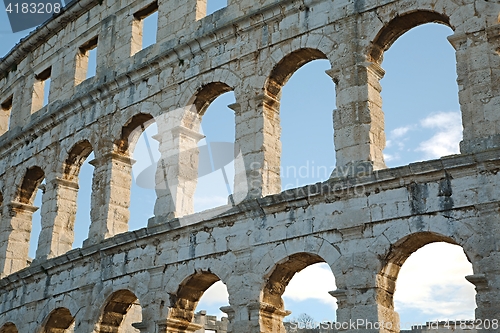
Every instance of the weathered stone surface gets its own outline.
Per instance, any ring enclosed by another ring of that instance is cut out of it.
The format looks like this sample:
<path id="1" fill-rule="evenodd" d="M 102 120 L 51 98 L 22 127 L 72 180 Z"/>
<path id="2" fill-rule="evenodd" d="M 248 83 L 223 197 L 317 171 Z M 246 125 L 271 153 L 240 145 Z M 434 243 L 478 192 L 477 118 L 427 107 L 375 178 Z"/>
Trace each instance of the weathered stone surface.
<path id="1" fill-rule="evenodd" d="M 500 57 L 499 3 L 480 0 L 399 0 L 390 2 L 368 1 L 286 0 L 228 1 L 228 7 L 205 17 L 205 0 L 167 1 L 76 0 L 17 45 L 0 63 L 0 204 L 0 332 L 120 332 L 131 324 L 136 332 L 195 332 L 210 319 L 193 316 L 200 295 L 213 283 L 221 279 L 228 288 L 230 306 L 223 309 L 228 315 L 227 332 L 286 332 L 281 319 L 286 315 L 281 296 L 294 273 L 315 262 L 327 262 L 336 278 L 337 322 L 357 321 L 392 323 L 391 327 L 346 329 L 342 332 L 395 332 L 399 320 L 392 299 L 399 270 L 409 255 L 428 243 L 442 241 L 462 246 L 475 271 L 467 279 L 476 286 L 476 319 L 500 319 L 500 200 Z M 415 26 L 433 21 L 447 25 L 455 31 L 448 39 L 456 51 L 459 94 L 464 130 L 460 155 L 387 170 L 382 155 L 385 139 L 380 80 L 385 75 L 381 65 L 384 51 L 402 34 Z M 281 188 L 279 171 L 281 150 L 279 109 L 282 86 L 299 66 L 316 59 L 329 59 L 332 68 L 327 71 L 337 86 L 337 109 L 333 113 L 337 168 L 329 181 L 279 193 Z M 235 162 L 235 192 L 226 206 L 193 215 L 192 198 L 197 181 L 199 122 L 210 102 L 227 90 L 235 93 L 236 142 L 240 153 Z M 154 215 L 143 230 L 128 232 L 132 152 L 139 135 L 153 120 L 158 123 L 161 158 L 156 172 L 157 198 Z M 92 151 L 95 155 L 90 233 L 82 249 L 71 250 L 79 168 Z M 27 261 L 34 194 L 45 178 L 42 206 L 42 230 L 34 262 Z M 141 51 L 141 20 L 155 10 L 159 12 L 157 43 Z M 85 79 L 88 51 L 97 46 L 98 58 L 95 78 Z M 51 78 L 49 104 L 42 108 L 44 79 Z M 207 328 L 226 330 L 215 323 Z"/>

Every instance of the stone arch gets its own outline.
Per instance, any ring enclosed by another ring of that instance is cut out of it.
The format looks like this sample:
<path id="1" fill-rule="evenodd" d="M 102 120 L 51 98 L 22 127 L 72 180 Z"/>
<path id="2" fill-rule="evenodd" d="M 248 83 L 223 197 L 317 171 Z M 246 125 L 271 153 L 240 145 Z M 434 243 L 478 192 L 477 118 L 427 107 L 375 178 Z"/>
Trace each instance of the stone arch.
<path id="1" fill-rule="evenodd" d="M 65 332 L 65 330 L 69 329 L 74 322 L 75 319 L 71 313 L 67 308 L 57 308 L 51 312 L 45 321 L 43 325 L 42 333 L 58 333 Z"/>
<path id="2" fill-rule="evenodd" d="M 282 88 L 293 74 L 301 67 L 311 61 L 321 59 L 328 59 L 325 53 L 317 49 L 311 48 L 301 48 L 290 53 L 283 57 L 273 68 L 265 84 L 265 92 L 268 98 L 269 96 L 275 102 L 276 106 L 279 106 L 279 100 L 281 96 L 281 90 Z"/>
<path id="3" fill-rule="evenodd" d="M 138 298 L 134 293 L 127 289 L 122 289 L 114 292 L 108 297 L 103 308 L 102 308 L 99 320 L 96 329 L 96 333 L 118 333 L 126 315 L 133 306 L 140 305 Z"/>
<path id="4" fill-rule="evenodd" d="M 284 303 L 281 297 L 284 293 L 285 289 L 295 274 L 301 271 L 305 268 L 313 264 L 324 262 L 327 262 L 317 254 L 303 252 L 291 255 L 276 264 L 269 275 L 265 276 L 266 279 L 262 293 L 262 301 L 280 310 L 284 310 Z"/>
<path id="5" fill-rule="evenodd" d="M 180 99 L 182 104 L 176 109 L 163 114 L 156 120 L 160 129 L 157 137 L 160 144 L 161 164 L 157 171 L 156 183 L 157 199 L 155 206 L 155 216 L 181 217 L 194 213 L 194 198 L 198 183 L 200 150 L 197 143 L 205 137 L 200 131 L 202 117 L 211 103 L 222 94 L 234 90 L 230 85 L 221 81 L 211 81 L 200 86 L 196 81 L 188 83 Z M 202 78 L 202 83 L 207 81 Z M 166 173 L 167 169 L 172 171 Z M 193 89 L 195 84 L 197 88 Z"/>
<path id="6" fill-rule="evenodd" d="M 82 140 L 74 145 L 69 152 L 63 164 L 63 179 L 70 181 L 76 181 L 78 178 L 79 172 L 82 165 L 87 158 L 92 152 L 93 148 L 91 144 L 88 140 Z"/>
<path id="7" fill-rule="evenodd" d="M 45 177 L 45 173 L 40 167 L 36 166 L 32 166 L 26 170 L 26 171 L 21 184 L 19 188 L 18 187 L 17 199 L 20 203 L 25 204 L 32 204 L 38 187 L 42 182 Z"/>
<path id="8" fill-rule="evenodd" d="M 189 107 L 195 103 L 203 105 L 207 102 L 207 97 L 211 97 L 212 101 L 216 99 L 220 95 L 226 92 L 235 90 L 235 95 L 237 89 L 241 83 L 241 76 L 226 68 L 220 68 L 214 71 L 211 71 L 179 86 L 178 95 L 179 96 L 176 100 L 176 107 L 178 108 Z M 197 108 L 198 114 L 203 114 L 207 109 Z M 207 107 L 212 102 L 208 102 Z"/>
<path id="9" fill-rule="evenodd" d="M 301 271 L 311 265 L 319 263 L 326 263 L 325 259 L 313 251 L 306 252 L 297 252 L 289 255 L 272 266 L 269 271 L 264 277 L 263 286 L 261 294 L 261 302 L 263 303 L 260 310 L 261 326 L 264 331 L 281 332 L 285 332 L 283 324 L 283 318 L 291 313 L 284 308 L 284 303 L 282 296 L 286 288 L 296 273 Z"/>
<path id="10" fill-rule="evenodd" d="M 291 62 L 292 58 L 299 53 L 304 53 L 308 52 L 316 53 L 319 57 L 305 62 L 298 66 L 289 74 L 288 79 L 292 76 L 294 72 L 307 62 L 320 59 L 328 59 L 332 65 L 334 59 L 340 58 L 338 43 L 331 38 L 337 34 L 333 26 L 325 26 L 323 33 L 310 33 L 305 36 L 297 37 L 290 41 L 283 42 L 270 49 L 270 53 L 263 62 L 258 71 L 259 76 L 256 79 L 256 84 L 259 88 L 266 87 L 269 80 L 270 74 L 279 64 L 283 64 L 286 59 Z M 287 83 L 285 81 L 283 85 Z"/>
<path id="11" fill-rule="evenodd" d="M 200 87 L 188 102 L 188 106 L 193 104 L 197 113 L 201 116 L 203 116 L 209 106 L 216 98 L 225 93 L 233 90 L 234 89 L 225 83 L 221 82 L 211 82 Z"/>
<path id="12" fill-rule="evenodd" d="M 168 325 L 175 327 L 181 330 L 194 331 L 199 328 L 192 325 L 192 321 L 194 317 L 194 312 L 198 303 L 205 291 L 215 283 L 221 280 L 218 275 L 215 274 L 209 270 L 198 270 L 182 281 L 174 294 L 170 294 L 170 304 L 171 308 L 168 317 Z"/>
<path id="13" fill-rule="evenodd" d="M 180 100 L 180 108 L 175 111 L 164 115 L 175 119 L 175 123 L 170 122 L 171 124 L 167 127 L 169 130 L 178 126 L 182 126 L 197 133 L 201 123 L 201 119 L 212 102 L 217 98 L 223 94 L 234 90 L 234 87 L 222 81 L 210 81 L 201 85 L 197 82 L 195 82 L 186 88 L 186 92 L 183 93 Z M 166 121 L 160 121 L 163 123 Z"/>
<path id="14" fill-rule="evenodd" d="M 285 243 L 276 245 L 273 252 L 284 253 L 287 255 L 283 257 L 277 257 L 270 252 L 260 257 L 255 266 L 254 271 L 267 278 L 273 273 L 277 266 L 287 261 L 290 257 L 299 256 L 305 254 L 311 254 L 320 258 L 322 262 L 326 262 L 330 267 L 335 278 L 342 276 L 342 271 L 337 263 L 341 255 L 338 249 L 331 244 L 335 241 L 316 237 L 302 237 L 291 240 L 289 240 Z M 263 285 L 261 289 L 265 286 Z"/>
<path id="15" fill-rule="evenodd" d="M 154 118 L 151 114 L 147 113 L 137 113 L 128 120 L 121 128 L 121 132 L 118 139 L 115 142 L 116 149 L 118 153 L 126 155 L 126 154 L 130 154 L 133 150 L 137 141 L 144 130 L 153 123 L 156 122 Z"/>
<path id="16" fill-rule="evenodd" d="M 17 328 L 15 324 L 11 322 L 9 322 L 5 324 L 0 328 L 0 333 L 18 333 L 18 332 Z"/>
<path id="17" fill-rule="evenodd" d="M 394 309 L 393 297 L 395 290 L 397 278 L 401 268 L 410 255 L 426 245 L 437 242 L 444 242 L 454 245 L 458 245 L 462 247 L 467 258 L 471 262 L 469 255 L 465 250 L 464 247 L 451 237 L 435 232 L 425 231 L 413 233 L 402 238 L 390 246 L 390 247 L 382 261 L 382 267 L 378 274 L 377 282 L 378 292 L 378 303 L 383 306 L 391 310 Z"/>
<path id="18" fill-rule="evenodd" d="M 411 12 L 405 13 L 397 16 L 385 24 L 375 37 L 371 44 L 368 56 L 370 61 L 380 64 L 383 59 L 383 53 L 389 49 L 394 42 L 406 32 L 420 25 L 428 23 L 438 23 L 446 25 L 452 29 L 455 30 L 451 23 L 450 18 L 444 14 L 429 10 L 416 10 Z"/>

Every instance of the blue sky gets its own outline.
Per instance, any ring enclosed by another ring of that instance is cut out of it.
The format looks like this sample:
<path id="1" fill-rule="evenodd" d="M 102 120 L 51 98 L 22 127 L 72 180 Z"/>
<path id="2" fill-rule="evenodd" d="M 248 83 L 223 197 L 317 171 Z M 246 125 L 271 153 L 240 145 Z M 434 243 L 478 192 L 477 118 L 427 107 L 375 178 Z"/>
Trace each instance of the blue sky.
<path id="1" fill-rule="evenodd" d="M 459 110 L 454 50 L 445 38 L 453 33 L 448 27 L 435 24 L 429 24 L 411 30 L 400 38 L 385 54 L 382 66 L 386 71 L 386 76 L 381 82 L 387 141 L 387 147 L 384 152 L 387 166 L 392 167 L 457 153 L 462 130 Z M 324 73 L 330 66 L 327 60 L 318 60 L 305 65 L 295 73 L 283 89 L 280 112 L 282 129 L 282 169 L 290 171 L 282 175 L 283 189 L 290 188 L 327 179 L 335 163 L 333 140 L 332 112 L 335 108 L 335 87 L 330 77 Z M 428 321 L 438 319 L 465 319 L 474 318 L 474 288 L 463 277 L 473 272 L 460 247 L 445 244 L 433 244 L 425 247 L 413 254 L 404 265 L 397 282 L 395 305 L 403 323 Z M 335 301 L 327 292 L 335 289 L 335 282 L 329 267 L 322 263 L 307 268 L 293 278 L 284 295 L 286 308 L 293 311 L 292 318 L 306 311 L 318 321 L 335 319 Z M 219 141 L 234 142 L 234 112 L 226 106 L 234 102 L 234 94 L 226 93 L 213 102 L 203 118 L 202 129 L 207 138 L 199 144 Z M 225 203 L 228 195 L 220 170 L 199 179 L 194 207 L 199 211 Z M 81 168 L 75 246 L 80 247 L 88 232 L 91 182 L 93 167 L 87 163 Z M 134 183 L 132 187 L 130 230 L 144 228 L 152 215 L 155 198 L 154 190 L 141 188 Z M 134 177 L 149 165 L 145 137 L 149 137 L 150 147 L 157 157 L 157 143 L 149 136 L 156 134 L 156 128 L 153 124 L 140 139 L 134 153 Z M 207 309 L 208 313 L 219 314 L 218 308 L 228 303 L 223 283 L 218 283 L 205 293 L 197 309 Z M 5 12 L 0 11 L 0 56 L 4 56 L 27 31 L 12 34 L 6 22 Z M 148 45 L 155 42 L 155 17 L 145 25 L 144 44 Z M 30 255 L 34 255 L 39 229 L 39 214 L 35 213 Z M 208 13 L 225 5 L 225 1 L 208 1 Z M 229 179 L 233 178 L 234 172 L 231 164 L 226 167 Z M 296 177 L 292 171 L 302 168 L 302 177 Z M 40 207 L 41 195 L 36 198 L 35 204 Z"/>

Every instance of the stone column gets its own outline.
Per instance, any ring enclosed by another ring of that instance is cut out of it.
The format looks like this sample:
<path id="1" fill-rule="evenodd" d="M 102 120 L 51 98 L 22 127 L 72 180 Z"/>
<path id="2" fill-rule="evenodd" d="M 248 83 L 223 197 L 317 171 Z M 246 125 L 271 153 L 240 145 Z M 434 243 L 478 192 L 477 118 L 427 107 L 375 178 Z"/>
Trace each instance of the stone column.
<path id="1" fill-rule="evenodd" d="M 456 51 L 458 83 L 459 91 L 459 101 L 461 106 L 463 130 L 463 140 L 460 145 L 461 153 L 471 153 L 493 148 L 500 147 L 500 135 L 499 131 L 500 123 L 500 73 L 500 61 L 498 51 L 500 47 L 500 26 L 494 26 L 477 32 L 469 33 L 456 33 L 448 38 Z"/>
<path id="2" fill-rule="evenodd" d="M 198 160 L 199 150 L 197 144 L 204 136 L 199 133 L 199 119 L 194 119 L 192 124 L 188 127 L 183 124 L 186 120 L 183 115 L 180 119 L 178 123 L 174 124 L 171 118 L 160 117 L 158 121 L 159 134 L 154 137 L 160 142 L 159 149 L 161 154 L 161 158 L 158 162 L 156 174 L 156 188 L 157 198 L 154 209 L 155 217 L 149 221 L 153 224 L 159 223 L 164 220 L 180 217 L 194 213 L 194 204 L 193 200 L 196 189 L 198 174 Z M 192 116 L 197 117 L 194 113 Z"/>
<path id="3" fill-rule="evenodd" d="M 241 152 L 242 158 L 235 161 L 235 173 L 234 196 L 236 202 L 246 199 L 258 198 L 281 192 L 280 166 L 281 148 L 281 131 L 279 115 L 279 102 L 265 95 L 258 95 L 246 94 L 237 98 L 239 102 L 229 106 L 235 113 L 236 130 L 235 135 L 236 148 Z"/>
<path id="4" fill-rule="evenodd" d="M 0 277 L 4 277 L 20 270 L 28 266 L 29 256 L 28 258 L 29 247 L 32 225 L 32 215 L 38 208 L 31 205 L 15 202 L 9 202 L 5 207 L 1 225 L 0 234 Z"/>
<path id="5" fill-rule="evenodd" d="M 382 110 L 381 88 L 380 81 L 386 72 L 377 64 L 363 61 L 349 64 L 339 64 L 338 68 L 326 71 L 336 83 L 337 108 L 333 113 L 334 133 L 334 139 L 336 155 L 337 172 L 353 174 L 366 173 L 386 167 L 383 156 L 383 151 L 385 147 L 384 116 Z"/>
<path id="6" fill-rule="evenodd" d="M 482 325 L 484 329 L 479 332 L 499 332 L 500 328 L 500 252 L 497 244 L 500 242 L 500 214 L 497 203 L 490 203 L 482 205 L 475 206 L 479 213 L 476 219 L 472 220 L 475 229 L 474 236 L 469 240 L 469 244 L 473 246 L 474 256 L 469 256 L 473 261 L 474 275 L 464 277 L 476 287 L 476 302 L 475 319 L 484 322 L 489 321 L 490 326 Z M 493 327 L 492 325 L 495 318 L 499 326 Z M 485 195 L 481 191 L 478 195 Z"/>
<path id="7" fill-rule="evenodd" d="M 42 213 L 42 228 L 38 242 L 36 257 L 37 260 L 43 260 L 61 255 L 71 250 L 73 245 L 74 237 L 74 226 L 77 208 L 78 183 L 62 179 L 57 178 L 45 185 L 45 191 L 43 196 Z"/>
<path id="8" fill-rule="evenodd" d="M 95 167 L 93 176 L 92 187 L 91 210 L 91 222 L 88 239 L 84 241 L 84 246 L 96 244 L 105 239 L 128 231 L 128 227 L 130 198 L 130 192 L 132 177 L 132 168 L 133 160 L 125 156 L 111 152 L 89 162 Z"/>

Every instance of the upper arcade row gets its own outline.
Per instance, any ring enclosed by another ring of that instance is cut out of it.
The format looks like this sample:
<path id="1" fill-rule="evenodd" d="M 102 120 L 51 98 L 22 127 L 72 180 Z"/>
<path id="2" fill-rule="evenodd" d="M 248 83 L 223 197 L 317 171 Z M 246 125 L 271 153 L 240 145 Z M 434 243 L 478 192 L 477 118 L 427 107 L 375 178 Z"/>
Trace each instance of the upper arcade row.
<path id="1" fill-rule="evenodd" d="M 77 98 L 122 76 L 131 76 L 147 66 L 173 60 L 190 68 L 174 81 L 181 81 L 196 75 L 201 70 L 213 69 L 213 63 L 198 64 L 194 67 L 186 59 L 223 43 L 227 53 L 218 64 L 243 56 L 253 50 L 245 46 L 230 47 L 225 45 L 229 36 L 235 37 L 251 28 L 263 28 L 261 40 L 257 48 L 278 43 L 297 34 L 301 34 L 348 17 L 357 11 L 366 12 L 366 18 L 376 19 L 372 15 L 388 15 L 379 9 L 374 9 L 376 3 L 367 3 L 361 8 L 354 4 L 347 5 L 333 1 L 241 1 L 229 0 L 225 9 L 207 17 L 207 0 L 171 1 L 138 0 L 128 3 L 111 0 L 98 2 L 86 0 L 71 1 L 63 11 L 20 42 L 0 63 L 0 135 L 17 127 L 22 128 L 34 122 L 32 114 L 57 112 L 56 101 L 63 102 Z M 425 18 L 425 22 L 439 22 L 450 25 L 457 33 L 474 32 L 498 24 L 497 15 L 475 14 L 470 10 L 480 5 L 489 13 L 499 12 L 482 0 L 460 8 L 445 1 L 426 1 L 419 4 L 423 8 L 436 8 L 436 12 Z M 381 62 L 383 52 L 401 34 L 422 20 L 421 15 L 408 16 L 396 14 L 392 27 L 378 35 L 376 40 L 370 38 L 371 47 L 366 56 L 372 61 Z M 143 22 L 157 12 L 157 31 L 144 31 Z M 156 45 L 143 50 L 142 36 L 146 34 L 156 33 Z M 89 56 L 92 51 L 96 53 L 95 77 L 89 78 Z M 334 39 L 352 39 L 349 32 L 343 32 Z M 359 28 L 365 33 L 372 27 L 368 26 Z"/>

